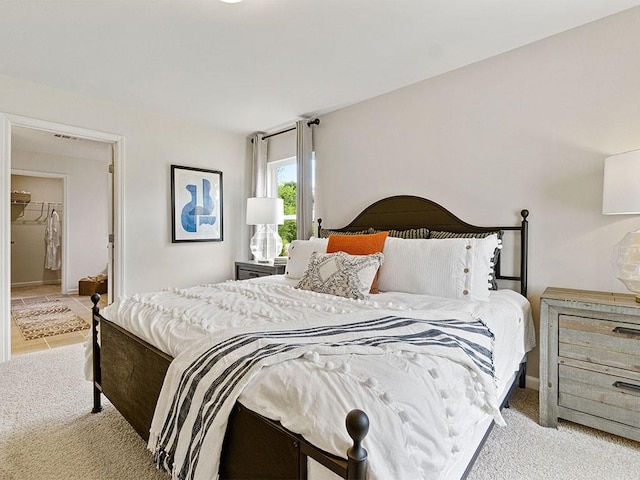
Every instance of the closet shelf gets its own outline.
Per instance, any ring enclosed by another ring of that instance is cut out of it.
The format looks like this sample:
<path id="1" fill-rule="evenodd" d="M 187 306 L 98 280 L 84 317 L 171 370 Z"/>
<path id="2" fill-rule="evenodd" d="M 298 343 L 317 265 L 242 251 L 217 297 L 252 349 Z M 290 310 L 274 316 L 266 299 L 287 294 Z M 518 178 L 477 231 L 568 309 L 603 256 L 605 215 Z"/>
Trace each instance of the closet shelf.
<path id="1" fill-rule="evenodd" d="M 31 194 L 29 193 L 24 193 L 12 192 L 11 195 L 11 204 L 18 204 L 25 205 L 31 202 Z"/>

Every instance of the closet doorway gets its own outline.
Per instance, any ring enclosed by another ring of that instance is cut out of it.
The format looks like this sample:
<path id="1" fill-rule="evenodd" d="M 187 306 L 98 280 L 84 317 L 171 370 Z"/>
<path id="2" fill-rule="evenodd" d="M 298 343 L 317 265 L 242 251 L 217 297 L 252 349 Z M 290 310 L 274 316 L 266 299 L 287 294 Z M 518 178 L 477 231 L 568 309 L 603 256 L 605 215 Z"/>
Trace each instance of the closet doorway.
<path id="1" fill-rule="evenodd" d="M 48 301 L 73 298 L 72 313 L 85 318 L 84 329 L 74 328 L 70 331 L 53 329 L 45 341 L 29 340 L 34 343 L 44 343 L 44 349 L 75 342 L 66 337 L 76 335 L 81 342 L 89 332 L 91 303 L 89 295 L 79 295 L 80 278 L 103 275 L 108 278 L 108 294 L 103 295 L 102 305 L 123 291 L 122 246 L 122 175 L 119 170 L 123 163 L 123 138 L 117 135 L 34 119 L 0 113 L 0 122 L 4 127 L 0 131 L 0 194 L 11 201 L 0 209 L 0 222 L 2 229 L 0 236 L 0 258 L 13 268 L 4 268 L 0 286 L 0 362 L 8 360 L 12 354 L 41 349 L 31 345 L 20 351 L 12 351 L 13 337 L 23 333 L 14 326 L 13 303 L 28 305 L 36 296 Z M 51 252 L 45 239 L 50 219 L 54 217 L 54 208 L 60 244 L 56 246 L 58 258 L 47 258 Z M 35 256 L 26 249 L 32 243 L 39 244 L 39 256 L 31 266 L 15 255 Z M 29 239 L 29 232 L 19 232 L 12 227 L 32 227 L 34 231 L 44 228 L 46 233 L 38 232 Z M 35 265 L 40 272 L 30 276 L 26 272 Z M 19 240 L 23 252 L 13 252 Z M 33 295 L 34 289 L 41 289 L 42 295 Z M 49 315 L 57 306 L 43 313 Z M 14 302 L 13 293 L 19 298 Z"/>

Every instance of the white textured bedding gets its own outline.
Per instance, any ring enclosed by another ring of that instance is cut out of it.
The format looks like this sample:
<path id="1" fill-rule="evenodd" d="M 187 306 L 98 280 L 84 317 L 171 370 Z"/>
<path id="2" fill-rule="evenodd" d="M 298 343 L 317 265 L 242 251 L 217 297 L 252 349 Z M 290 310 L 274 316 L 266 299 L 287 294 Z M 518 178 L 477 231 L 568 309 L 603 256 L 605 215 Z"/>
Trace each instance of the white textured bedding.
<path id="1" fill-rule="evenodd" d="M 323 355 L 311 361 L 294 360 L 263 368 L 244 390 L 239 399 L 245 406 L 270 418 L 281 421 L 286 428 L 301 434 L 316 446 L 342 457 L 350 444 L 344 428 L 345 414 L 353 408 L 361 408 L 369 414 L 372 424 L 371 432 L 364 443 L 370 454 L 369 478 L 444 478 L 450 467 L 468 447 L 466 440 L 487 415 L 476 399 L 473 373 L 463 365 L 437 356 L 421 356 L 419 363 L 401 351 L 382 355 Z M 481 319 L 495 335 L 494 362 L 497 380 L 496 393 L 502 392 L 527 351 L 535 345 L 529 304 L 521 295 L 509 290 L 491 292 L 490 302 L 477 302 L 389 292 L 371 296 L 369 301 L 357 301 L 291 289 L 292 281 L 280 275 L 247 281 L 137 295 L 114 303 L 103 311 L 103 315 L 173 357 L 177 357 L 209 333 L 228 328 L 257 328 L 295 322 L 302 314 L 306 320 L 320 322 L 329 315 L 349 317 L 376 310 L 382 310 L 406 316 L 426 314 L 447 317 Z M 428 371 L 427 381 L 415 381 L 425 376 Z M 365 384 L 369 388 L 354 388 Z"/>

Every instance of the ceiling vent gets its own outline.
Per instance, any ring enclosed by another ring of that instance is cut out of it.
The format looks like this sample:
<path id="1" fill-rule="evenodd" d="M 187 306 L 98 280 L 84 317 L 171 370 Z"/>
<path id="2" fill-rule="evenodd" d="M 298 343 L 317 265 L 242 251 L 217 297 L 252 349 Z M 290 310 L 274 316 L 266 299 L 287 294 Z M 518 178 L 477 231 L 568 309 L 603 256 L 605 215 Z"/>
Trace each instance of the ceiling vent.
<path id="1" fill-rule="evenodd" d="M 56 133 L 54 136 L 61 139 L 72 140 L 79 140 L 79 137 L 76 137 L 63 134 Z"/>

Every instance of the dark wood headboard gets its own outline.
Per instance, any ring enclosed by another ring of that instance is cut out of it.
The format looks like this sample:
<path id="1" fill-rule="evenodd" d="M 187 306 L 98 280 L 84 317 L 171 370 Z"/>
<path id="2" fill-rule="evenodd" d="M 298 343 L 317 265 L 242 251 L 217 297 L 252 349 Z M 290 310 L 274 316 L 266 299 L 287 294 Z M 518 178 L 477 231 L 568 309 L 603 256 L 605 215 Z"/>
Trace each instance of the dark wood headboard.
<path id="1" fill-rule="evenodd" d="M 497 231 L 520 231 L 520 263 L 519 274 L 511 276 L 501 274 L 499 261 L 495 267 L 496 279 L 516 281 L 520 283 L 520 293 L 525 296 L 527 292 L 528 224 L 527 218 L 529 214 L 528 210 L 524 209 L 520 212 L 522 219 L 519 226 L 494 226 L 482 227 L 469 224 L 463 221 L 442 206 L 430 200 L 415 196 L 401 195 L 386 198 L 378 201 L 367 207 L 349 224 L 340 228 L 331 228 L 331 230 L 351 232 L 362 231 L 371 228 L 378 230 L 422 228 L 460 233 L 477 233 Z M 322 227 L 322 219 L 318 219 L 318 233 Z"/>

